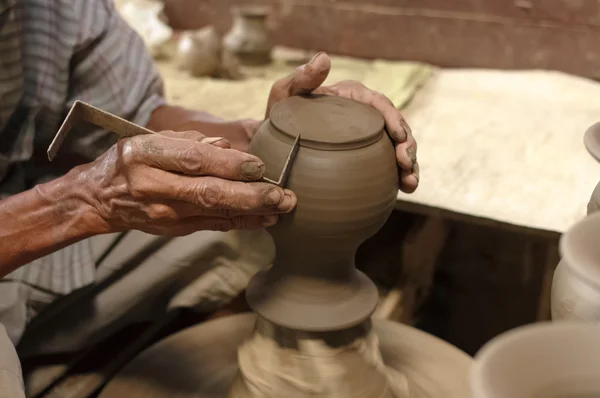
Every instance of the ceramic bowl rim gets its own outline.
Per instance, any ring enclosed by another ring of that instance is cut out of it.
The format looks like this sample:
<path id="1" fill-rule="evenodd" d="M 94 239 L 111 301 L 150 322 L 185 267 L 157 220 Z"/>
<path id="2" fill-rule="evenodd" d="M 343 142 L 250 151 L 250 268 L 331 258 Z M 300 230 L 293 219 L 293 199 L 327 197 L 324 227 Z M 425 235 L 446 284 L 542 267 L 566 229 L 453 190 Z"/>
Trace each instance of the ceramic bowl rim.
<path id="1" fill-rule="evenodd" d="M 600 121 L 591 126 L 585 131 L 584 136 L 584 144 L 588 152 L 595 160 L 600 162 Z"/>
<path id="2" fill-rule="evenodd" d="M 480 398 L 500 398 L 494 395 L 487 385 L 484 371 L 491 358 L 495 358 L 496 354 L 502 351 L 515 342 L 523 338 L 530 338 L 537 335 L 538 336 L 548 335 L 548 333 L 561 334 L 567 331 L 572 330 L 576 332 L 584 332 L 595 328 L 600 330 L 600 326 L 576 321 L 561 321 L 559 322 L 547 321 L 522 325 L 496 336 L 483 345 L 483 346 L 475 355 L 469 374 L 469 382 L 473 397 Z"/>

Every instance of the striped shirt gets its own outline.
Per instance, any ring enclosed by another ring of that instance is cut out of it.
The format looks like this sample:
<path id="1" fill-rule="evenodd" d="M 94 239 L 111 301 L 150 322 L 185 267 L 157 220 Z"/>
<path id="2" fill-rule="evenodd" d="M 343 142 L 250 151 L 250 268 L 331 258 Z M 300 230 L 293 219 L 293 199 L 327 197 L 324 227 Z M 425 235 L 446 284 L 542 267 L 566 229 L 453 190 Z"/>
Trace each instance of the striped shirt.
<path id="1" fill-rule="evenodd" d="M 0 0 L 0 195 L 4 197 L 29 189 L 34 185 L 54 177 L 47 164 L 32 161 L 36 153 L 44 153 L 74 101 L 81 100 L 142 125 L 147 123 L 153 110 L 164 103 L 163 83 L 141 38 L 121 19 L 112 0 Z M 18 341 L 26 324 L 52 295 L 57 297 L 94 282 L 95 270 L 89 242 L 83 241 L 38 260 L 19 269 L 0 281 L 0 322 L 6 326 L 14 343 Z M 61 148 L 60 157 L 77 156 L 91 161 L 115 142 L 114 135 L 90 126 L 79 126 Z"/>

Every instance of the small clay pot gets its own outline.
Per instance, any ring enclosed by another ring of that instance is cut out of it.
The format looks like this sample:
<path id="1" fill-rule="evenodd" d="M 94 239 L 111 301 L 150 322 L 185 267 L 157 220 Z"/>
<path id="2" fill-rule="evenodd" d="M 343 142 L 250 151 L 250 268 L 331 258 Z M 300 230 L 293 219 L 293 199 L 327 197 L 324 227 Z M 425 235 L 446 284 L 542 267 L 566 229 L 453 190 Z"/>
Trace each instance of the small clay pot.
<path id="1" fill-rule="evenodd" d="M 566 320 L 577 320 L 595 324 L 600 323 L 600 246 L 597 239 L 600 235 L 600 213 L 595 213 L 579 221 L 560 238 L 560 248 L 562 259 L 555 271 L 551 293 L 551 305 L 552 317 L 553 321 Z"/>
<path id="2" fill-rule="evenodd" d="M 267 24 L 270 8 L 263 6 L 243 6 L 234 8 L 234 23 L 231 29 L 224 38 L 224 47 L 239 59 L 243 65 L 264 65 L 271 62 L 271 54 L 273 46 Z"/>
<path id="3" fill-rule="evenodd" d="M 181 36 L 178 43 L 177 60 L 177 64 L 180 69 L 187 71 L 194 77 L 213 76 L 218 73 L 221 62 L 221 52 L 222 48 L 221 39 L 214 27 L 210 26 L 200 30 L 184 32 Z"/>
<path id="4" fill-rule="evenodd" d="M 554 273 L 551 291 L 551 316 L 554 321 L 565 320 L 578 320 L 596 324 L 600 322 L 600 252 L 594 261 L 582 262 L 581 258 L 586 254 L 590 257 L 594 251 L 595 242 L 585 238 L 582 234 L 600 232 L 600 225 L 596 225 L 595 218 L 591 220 L 583 220 L 573 226 L 561 239 L 561 254 L 566 253 L 568 258 L 563 258 L 559 263 Z M 587 130 L 584 135 L 584 143 L 587 150 L 596 160 L 600 160 L 600 123 L 596 123 Z M 592 193 L 587 206 L 587 213 L 588 217 L 600 210 L 600 181 Z"/>
<path id="5" fill-rule="evenodd" d="M 355 254 L 360 244 L 379 230 L 392 212 L 398 192 L 398 176 L 393 144 L 385 132 L 383 117 L 374 108 L 355 101 L 334 96 L 295 96 L 282 101 L 273 108 L 269 119 L 263 123 L 251 143 L 250 152 L 262 159 L 266 166 L 266 177 L 277 181 L 297 134 L 301 135 L 300 146 L 286 186 L 297 194 L 298 204 L 294 213 L 281 216 L 278 224 L 269 229 L 276 247 L 276 258 L 272 267 L 254 277 L 247 289 L 247 297 L 250 307 L 261 316 L 277 325 L 299 330 L 314 331 L 338 330 L 358 324 L 369 317 L 377 305 L 378 292 L 373 282 L 355 268 Z"/>

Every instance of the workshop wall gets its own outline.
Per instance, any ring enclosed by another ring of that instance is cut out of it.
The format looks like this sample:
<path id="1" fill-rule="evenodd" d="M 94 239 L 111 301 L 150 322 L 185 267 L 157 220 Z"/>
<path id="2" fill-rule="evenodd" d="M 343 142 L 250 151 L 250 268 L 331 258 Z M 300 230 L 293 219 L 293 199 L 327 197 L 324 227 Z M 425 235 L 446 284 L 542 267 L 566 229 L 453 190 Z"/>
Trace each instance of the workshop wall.
<path id="1" fill-rule="evenodd" d="M 599 79 L 600 71 L 596 66 L 600 61 L 600 53 L 595 45 L 600 38 L 600 2 L 592 0 L 454 0 L 320 0 L 165 0 L 166 12 L 173 27 L 180 29 L 197 28 L 212 23 L 224 32 L 231 24 L 230 7 L 239 4 L 271 4 L 274 9 L 273 25 L 277 44 L 313 50 L 323 50 L 333 53 L 369 58 L 401 59 L 422 61 L 445 67 L 479 67 L 509 69 L 554 69 Z"/>

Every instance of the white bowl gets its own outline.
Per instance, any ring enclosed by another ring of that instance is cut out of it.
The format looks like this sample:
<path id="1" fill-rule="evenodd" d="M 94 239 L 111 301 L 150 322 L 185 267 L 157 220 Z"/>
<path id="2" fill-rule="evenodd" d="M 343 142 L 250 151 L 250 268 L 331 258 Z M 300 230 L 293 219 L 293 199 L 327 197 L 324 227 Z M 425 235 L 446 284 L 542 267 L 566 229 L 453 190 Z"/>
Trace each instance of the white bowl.
<path id="1" fill-rule="evenodd" d="M 488 342 L 477 354 L 471 370 L 471 388 L 474 398 L 600 398 L 600 327 L 583 323 L 566 321 L 559 323 L 544 322 L 520 327 L 504 333 Z"/>

